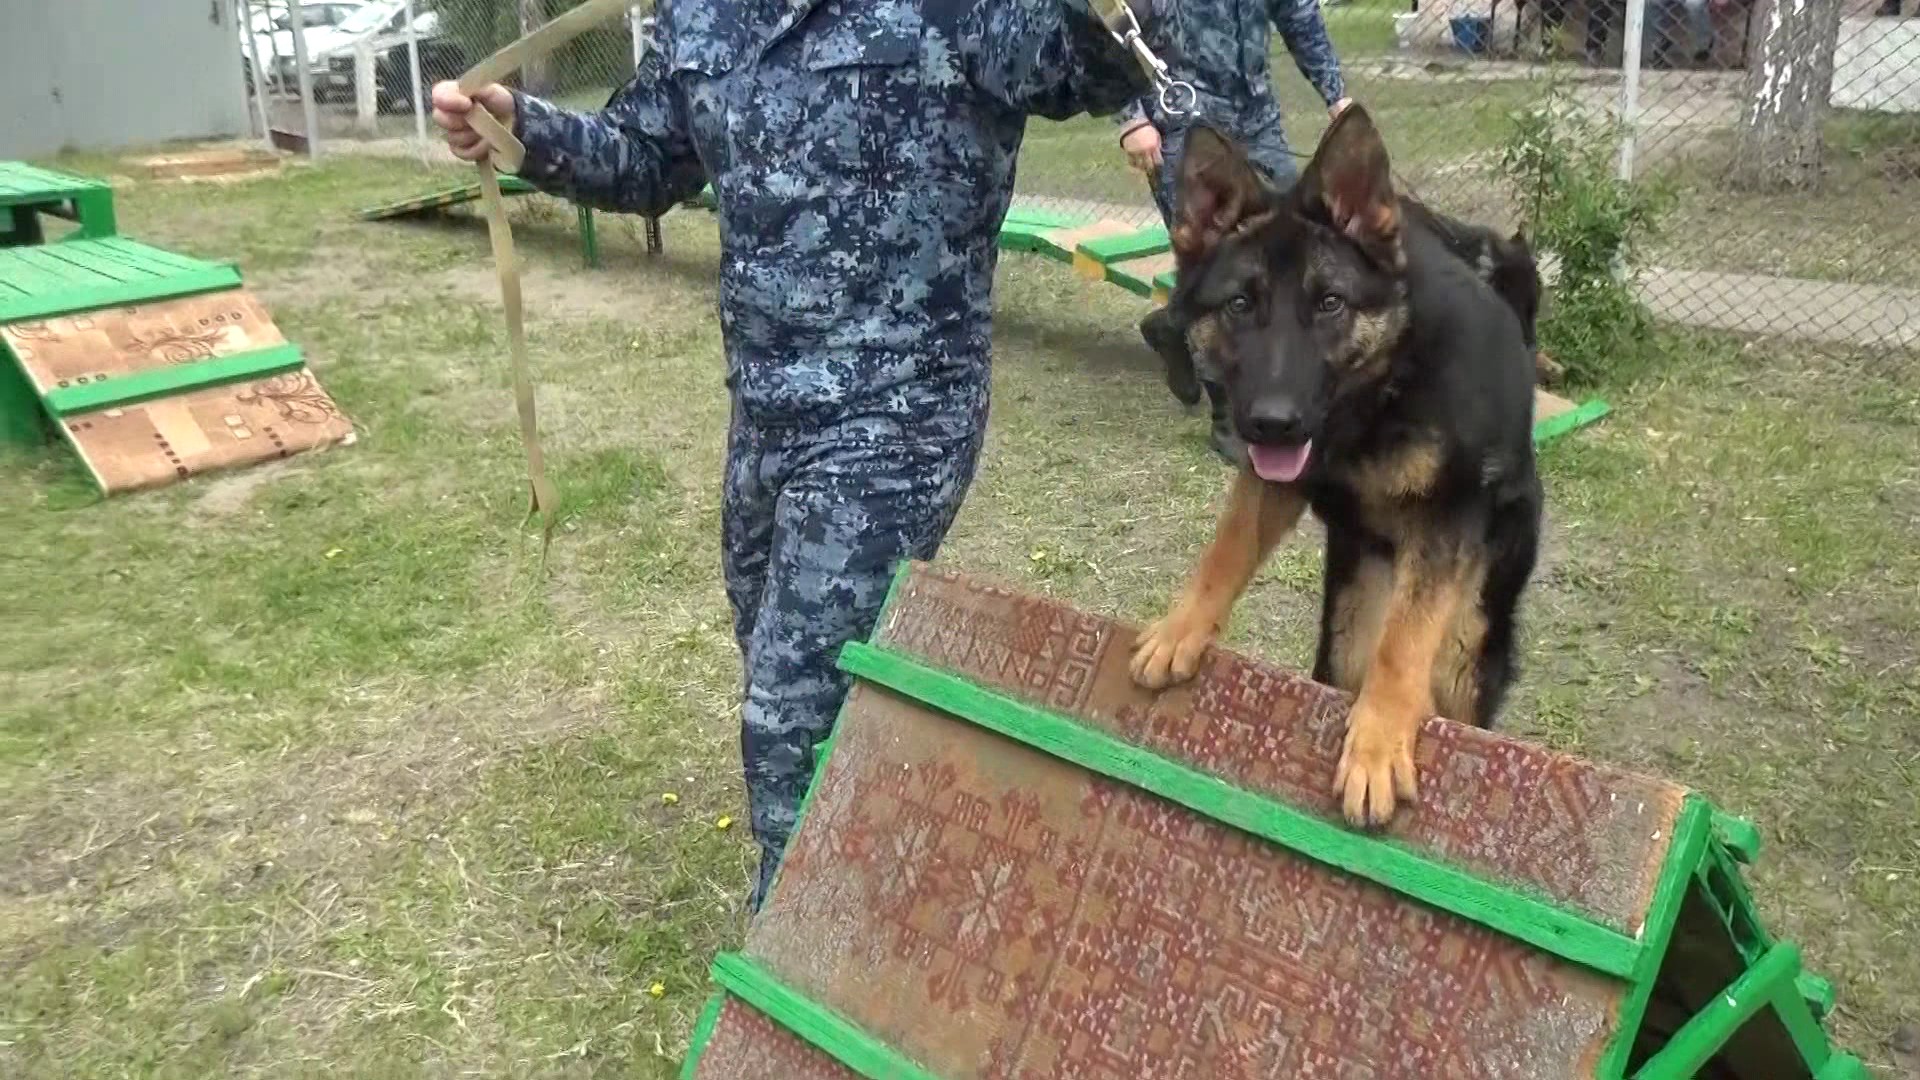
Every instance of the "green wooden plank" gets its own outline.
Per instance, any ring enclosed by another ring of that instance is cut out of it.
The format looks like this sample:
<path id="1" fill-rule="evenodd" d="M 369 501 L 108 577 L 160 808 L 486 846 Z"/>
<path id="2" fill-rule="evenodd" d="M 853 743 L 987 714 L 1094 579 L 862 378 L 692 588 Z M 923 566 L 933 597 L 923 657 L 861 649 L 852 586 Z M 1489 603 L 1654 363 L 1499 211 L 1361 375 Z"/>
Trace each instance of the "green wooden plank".
<path id="1" fill-rule="evenodd" d="M 718 955 L 711 969 L 714 978 L 724 989 L 867 1080 L 938 1080 L 935 1076 L 889 1046 L 865 1032 L 841 1015 L 785 986 L 765 970 L 739 954 Z"/>
<path id="2" fill-rule="evenodd" d="M 1171 250 L 1170 236 L 1163 226 L 1153 226 L 1135 233 L 1098 238 L 1080 244 L 1080 252 L 1104 264 L 1161 254 Z"/>
<path id="3" fill-rule="evenodd" d="M 1623 1077 L 1671 941 L 1681 905 L 1696 880 L 1695 875 L 1711 836 L 1710 807 L 1696 795 L 1687 795 L 1675 822 L 1674 831 L 1663 867 L 1654 888 L 1639 936 L 1640 954 L 1629 976 L 1630 988 L 1620 1007 L 1618 1026 L 1602 1060 L 1599 1075 L 1605 1078 Z"/>
<path id="4" fill-rule="evenodd" d="M 32 166 L 17 162 L 0 163 L 0 205 L 13 205 L 25 202 L 69 198 L 107 188 L 101 181 Z"/>
<path id="5" fill-rule="evenodd" d="M 1830 1058 L 1826 1066 L 1817 1073 L 1816 1080 L 1872 1080 L 1869 1071 L 1861 1060 L 1849 1054 L 1840 1053 Z"/>
<path id="6" fill-rule="evenodd" d="M 49 246 L 37 246 L 18 250 L 16 254 L 19 262 L 61 282 L 64 288 L 84 287 L 113 283 L 116 279 L 104 279 L 98 273 L 62 258 L 56 252 L 56 248 Z"/>
<path id="7" fill-rule="evenodd" d="M 0 280 L 30 302 L 38 298 L 70 290 L 72 286 L 65 277 L 52 274 L 26 258 L 26 253 L 37 249 L 33 247 L 0 248 Z M 0 317 L 0 322 L 15 321 L 9 318 Z"/>
<path id="8" fill-rule="evenodd" d="M 45 445 L 50 433 L 37 391 L 26 376 L 5 337 L 0 337 L 0 443 L 30 448 Z"/>
<path id="9" fill-rule="evenodd" d="M 41 249 L 47 256 L 64 261 L 93 276 L 95 284 L 132 281 L 157 276 L 150 271 L 136 268 L 97 249 L 94 245 L 82 243 L 62 243 Z"/>
<path id="10" fill-rule="evenodd" d="M 0 299 L 0 324 L 59 314 L 68 314 L 159 299 L 193 295 L 238 287 L 242 284 L 238 271 L 231 267 L 208 265 L 205 270 L 175 276 L 23 296 L 13 300 Z M 1 263 L 0 274 L 6 273 Z"/>
<path id="11" fill-rule="evenodd" d="M 1816 1018 L 1823 1018 L 1831 1012 L 1836 1002 L 1836 995 L 1833 985 L 1829 980 L 1812 973 L 1803 973 L 1796 981 L 1796 987 Z"/>
<path id="12" fill-rule="evenodd" d="M 724 991 L 712 994 L 700 1014 L 691 1036 L 689 1048 L 680 1074 L 681 1080 L 693 1080 L 697 1072 L 699 1061 L 712 1037 L 726 999 L 726 995 Z"/>
<path id="13" fill-rule="evenodd" d="M 111 237 L 91 242 L 100 245 L 100 250 L 123 257 L 132 265 L 154 269 L 158 272 L 182 270 L 200 270 L 220 264 L 144 244 L 126 237 Z"/>
<path id="14" fill-rule="evenodd" d="M 1352 831 L 1060 716 L 1025 704 L 881 648 L 856 642 L 843 647 L 840 668 L 1063 760 L 1129 784 L 1291 850 L 1607 975 L 1620 977 L 1640 968 L 1644 949 L 1633 939 L 1546 901 L 1480 879 L 1389 840 Z"/>
<path id="15" fill-rule="evenodd" d="M 1753 823 L 1743 818 L 1715 810 L 1712 816 L 1714 835 L 1735 860 L 1743 865 L 1752 865 L 1757 861 L 1762 845 L 1760 833 Z"/>
<path id="16" fill-rule="evenodd" d="M 1150 298 L 1153 290 L 1152 280 L 1128 272 L 1123 267 L 1109 264 L 1105 266 L 1105 276 L 1106 280 L 1126 290 L 1142 297 Z"/>
<path id="17" fill-rule="evenodd" d="M 1772 1003 L 1782 991 L 1792 997 L 1792 982 L 1799 969 L 1799 951 L 1789 944 L 1777 945 L 1724 989 L 1675 1033 L 1665 1046 L 1634 1073 L 1636 1080 L 1691 1080 L 1750 1018 Z M 1813 1064 L 1812 1072 L 1825 1063 L 1824 1058 Z"/>
<path id="18" fill-rule="evenodd" d="M 246 352 L 154 368 L 89 383 L 56 388 L 44 395 L 46 409 L 57 417 L 134 404 L 142 401 L 276 374 L 301 367 L 304 361 L 298 346 L 285 344 Z"/>
<path id="19" fill-rule="evenodd" d="M 1068 228 L 1087 224 L 1094 219 L 1085 216 L 1038 208 L 1015 205 L 1010 207 L 1003 220 L 1048 229 Z"/>
<path id="20" fill-rule="evenodd" d="M 1826 1034 L 1799 989 L 1797 976 L 1801 973 L 1796 952 L 1795 965 L 1787 980 L 1772 987 L 1769 1004 L 1795 1044 L 1807 1066 L 1807 1071 L 1818 1077 L 1833 1055 L 1833 1049 Z M 1775 945 L 1763 959 L 1763 963 L 1775 953 L 1793 947 L 1785 943 Z M 1758 970 L 1761 964 L 1756 963 L 1749 971 Z"/>
<path id="21" fill-rule="evenodd" d="M 1613 410 L 1612 406 L 1597 398 L 1576 406 L 1557 416 L 1550 416 L 1533 426 L 1533 446 L 1543 446 L 1562 436 L 1597 422 Z"/>

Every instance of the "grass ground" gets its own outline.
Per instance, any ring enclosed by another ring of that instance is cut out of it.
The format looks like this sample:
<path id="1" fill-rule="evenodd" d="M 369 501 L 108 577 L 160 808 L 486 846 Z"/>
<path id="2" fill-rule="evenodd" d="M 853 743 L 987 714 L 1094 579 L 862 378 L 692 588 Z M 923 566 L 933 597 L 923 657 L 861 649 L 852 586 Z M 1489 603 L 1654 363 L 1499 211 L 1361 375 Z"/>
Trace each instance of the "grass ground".
<path id="1" fill-rule="evenodd" d="M 472 219 L 442 226 L 360 225 L 348 211 L 426 185 L 413 167 L 353 160 L 223 189 L 142 185 L 122 191 L 126 231 L 198 255 L 236 258 L 362 433 L 357 447 L 103 503 L 60 452 L 0 458 L 0 597 L 0 1045 L 7 1076 L 670 1076 L 683 1054 L 711 955 L 737 942 L 749 866 L 735 745 L 737 671 L 717 569 L 717 491 L 725 408 L 711 284 L 718 254 L 710 218 L 673 214 L 664 259 L 647 261 L 630 231 L 613 227 L 604 271 L 579 271 L 567 213 L 529 203 L 520 212 L 550 465 L 566 514 L 545 573 L 523 515 L 524 484 L 484 233 Z M 1764 914 L 1840 987 L 1839 1037 L 1885 1070 L 1900 1066 L 1894 1035 L 1920 1017 L 1920 728 L 1920 566 L 1919 373 L 1898 357 L 1808 355 L 1689 335 L 1666 343 L 1675 363 L 1633 385 L 1605 387 L 1617 417 L 1545 453 L 1551 539 L 1527 612 L 1524 674 L 1509 723 L 1547 743 L 1687 781 L 1764 826 L 1770 845 L 1756 876 Z M 971 570 L 1136 619 L 1154 611 L 1204 538 L 1224 477 L 1204 448 L 1204 419 L 1177 411 L 1132 331 L 1139 303 L 1028 257 L 1008 256 L 1000 274 L 994 421 L 981 474 L 944 557 Z M 1306 663 L 1318 556 L 1296 542 L 1264 573 L 1231 634 L 1235 645 Z"/>

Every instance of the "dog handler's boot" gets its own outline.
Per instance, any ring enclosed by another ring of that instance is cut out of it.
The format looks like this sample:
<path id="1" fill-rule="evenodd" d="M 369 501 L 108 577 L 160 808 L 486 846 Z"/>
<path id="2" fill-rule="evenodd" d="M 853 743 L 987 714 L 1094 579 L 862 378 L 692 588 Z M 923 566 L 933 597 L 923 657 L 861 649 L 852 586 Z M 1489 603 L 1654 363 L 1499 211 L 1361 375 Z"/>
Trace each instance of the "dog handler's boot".
<path id="1" fill-rule="evenodd" d="M 1142 320 L 1139 327 L 1144 340 L 1163 359 L 1167 387 L 1183 405 L 1191 406 L 1199 402 L 1202 391 L 1184 329 L 1176 324 L 1167 308 L 1160 306 Z"/>

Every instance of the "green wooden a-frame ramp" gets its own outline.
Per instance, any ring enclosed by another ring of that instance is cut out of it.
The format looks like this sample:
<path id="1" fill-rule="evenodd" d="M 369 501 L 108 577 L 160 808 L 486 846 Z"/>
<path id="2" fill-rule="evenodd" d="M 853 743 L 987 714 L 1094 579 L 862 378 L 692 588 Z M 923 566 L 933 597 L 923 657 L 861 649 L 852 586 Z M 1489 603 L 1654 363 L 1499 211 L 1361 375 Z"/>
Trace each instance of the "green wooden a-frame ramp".
<path id="1" fill-rule="evenodd" d="M 1860 1080 L 1865 1066 L 1832 1046 L 1821 1024 L 1833 991 L 1802 970 L 1798 950 L 1764 931 L 1742 874 L 1759 848 L 1752 826 L 1719 813 L 1701 793 L 1441 719 L 1428 721 L 1417 749 L 1422 794 L 1381 836 L 1346 827 L 1329 790 L 1349 699 L 1279 668 L 1216 647 L 1192 683 L 1157 694 L 1134 687 L 1126 670 L 1135 628 L 984 581 L 914 563 L 901 571 L 871 641 L 848 646 L 839 662 L 855 684 L 818 767 L 775 885 L 740 949 L 712 965 L 717 990 L 697 1027 L 683 1075 L 691 1080 L 1280 1078 Z"/>
<path id="2" fill-rule="evenodd" d="M 111 494 L 167 485 L 203 472 L 247 465 L 354 440 L 352 425 L 306 367 L 301 349 L 286 339 L 233 264 L 198 259 L 118 235 L 111 187 L 100 181 L 13 162 L 0 162 L 0 208 L 6 208 L 9 228 L 0 237 L 0 443 L 38 448 L 56 433 L 72 448 L 101 492 Z M 71 220 L 75 228 L 51 239 L 44 218 Z"/>

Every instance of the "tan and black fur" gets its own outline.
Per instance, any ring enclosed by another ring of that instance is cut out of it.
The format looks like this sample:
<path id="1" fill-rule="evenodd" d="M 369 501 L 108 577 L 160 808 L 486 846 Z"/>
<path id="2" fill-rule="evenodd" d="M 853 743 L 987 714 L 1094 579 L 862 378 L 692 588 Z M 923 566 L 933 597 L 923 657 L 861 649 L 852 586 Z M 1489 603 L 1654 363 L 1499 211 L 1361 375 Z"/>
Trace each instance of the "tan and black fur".
<path id="1" fill-rule="evenodd" d="M 1210 128 L 1189 136 L 1174 234 L 1179 287 L 1171 301 L 1226 384 L 1236 434 L 1250 446 L 1249 462 L 1237 471 L 1213 538 L 1169 612 L 1142 633 L 1133 655 L 1132 676 L 1144 686 L 1160 687 L 1189 678 L 1260 565 L 1310 508 L 1328 533 L 1316 678 L 1356 695 L 1333 787 L 1353 824 L 1383 823 L 1417 791 L 1413 752 L 1419 726 L 1434 713 L 1481 726 L 1491 725 L 1514 675 L 1515 610 L 1534 568 L 1543 501 L 1531 444 L 1533 357 L 1518 315 L 1466 262 L 1452 254 L 1422 214 L 1408 214 L 1392 187 L 1386 149 L 1365 108 L 1354 105 L 1332 124 L 1299 183 L 1283 194 L 1264 187 L 1238 147 Z"/>

